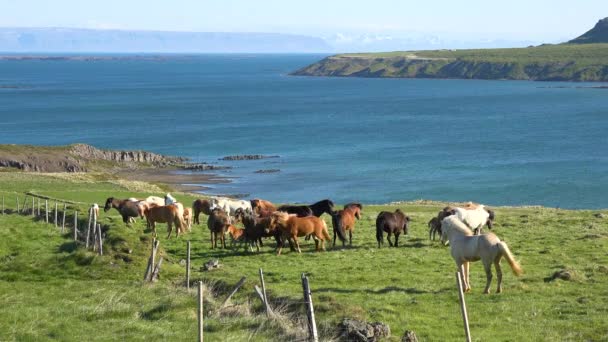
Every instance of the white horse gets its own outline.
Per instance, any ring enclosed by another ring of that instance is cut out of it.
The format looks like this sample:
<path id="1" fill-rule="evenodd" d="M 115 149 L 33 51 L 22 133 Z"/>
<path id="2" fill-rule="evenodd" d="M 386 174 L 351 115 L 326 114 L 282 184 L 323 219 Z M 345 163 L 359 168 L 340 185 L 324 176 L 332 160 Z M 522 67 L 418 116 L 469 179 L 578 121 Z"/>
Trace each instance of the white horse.
<path id="1" fill-rule="evenodd" d="M 518 276 L 522 274 L 522 269 L 511 253 L 506 243 L 500 241 L 498 237 L 491 233 L 480 235 L 473 235 L 469 228 L 455 216 L 449 216 L 443 220 L 441 227 L 441 240 L 444 245 L 449 243 L 452 256 L 458 268 L 463 274 L 463 286 L 466 292 L 470 291 L 469 272 L 469 263 L 480 260 L 481 259 L 486 273 L 487 281 L 483 294 L 488 294 L 492 278 L 491 265 L 494 264 L 498 278 L 497 293 L 502 292 L 502 273 L 500 263 L 502 257 L 505 257 L 515 275 Z"/>
<path id="2" fill-rule="evenodd" d="M 463 207 L 456 207 L 448 206 L 438 213 L 438 218 L 441 222 L 446 216 L 454 215 L 457 217 L 471 229 L 474 231 L 474 235 L 480 234 L 484 225 L 487 225 L 491 230 L 492 226 L 492 223 L 495 217 L 494 211 L 488 209 L 483 205 L 470 202 Z"/>
<path id="3" fill-rule="evenodd" d="M 227 198 L 211 198 L 211 205 L 210 209 L 212 210 L 219 207 L 231 216 L 235 216 L 236 210 L 240 208 L 249 213 L 253 213 L 252 207 L 250 201 L 229 199 Z"/>

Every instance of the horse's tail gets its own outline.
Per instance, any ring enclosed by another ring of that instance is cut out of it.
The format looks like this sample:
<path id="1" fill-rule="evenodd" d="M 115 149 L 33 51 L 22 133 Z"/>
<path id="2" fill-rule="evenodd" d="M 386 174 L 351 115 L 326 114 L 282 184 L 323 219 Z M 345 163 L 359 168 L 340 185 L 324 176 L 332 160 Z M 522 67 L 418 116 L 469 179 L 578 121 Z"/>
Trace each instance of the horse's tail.
<path id="1" fill-rule="evenodd" d="M 510 251 L 506 243 L 504 242 L 498 242 L 498 247 L 501 253 L 505 258 L 509 264 L 513 272 L 516 276 L 521 276 L 519 275 L 523 274 L 523 270 Z"/>
<path id="2" fill-rule="evenodd" d="M 331 241 L 331 238 L 329 234 L 327 226 L 324 220 L 321 220 L 323 227 L 323 234 L 326 241 Z"/>
<path id="3" fill-rule="evenodd" d="M 383 228 L 381 222 L 380 223 L 378 219 L 376 222 L 376 238 L 379 245 L 379 247 L 383 240 Z"/>
<path id="4" fill-rule="evenodd" d="M 346 238 L 341 215 L 337 214 L 331 214 L 332 218 L 332 222 L 333 228 L 339 238 L 342 242 L 345 242 Z"/>
<path id="5" fill-rule="evenodd" d="M 175 216 L 174 219 L 174 223 L 178 232 L 185 232 L 185 229 L 186 225 L 184 220 L 183 215 L 179 215 L 178 211 L 176 210 Z"/>

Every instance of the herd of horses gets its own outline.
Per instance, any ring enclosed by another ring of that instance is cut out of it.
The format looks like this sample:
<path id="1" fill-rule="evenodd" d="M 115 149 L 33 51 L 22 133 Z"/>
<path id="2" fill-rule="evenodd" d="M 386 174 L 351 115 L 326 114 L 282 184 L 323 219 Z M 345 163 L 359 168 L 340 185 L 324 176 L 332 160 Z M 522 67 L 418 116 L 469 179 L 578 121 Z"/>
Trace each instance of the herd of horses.
<path id="1" fill-rule="evenodd" d="M 269 201 L 261 199 L 254 199 L 250 201 L 225 198 L 198 199 L 193 202 L 192 209 L 185 207 L 168 193 L 164 198 L 151 196 L 144 199 L 130 198 L 121 200 L 111 197 L 107 199 L 104 208 L 106 212 L 114 208 L 121 214 L 124 223 L 128 224 L 136 218 L 146 218 L 147 226 L 156 234 L 155 223 L 166 223 L 169 239 L 175 226 L 175 236 L 191 229 L 192 222 L 200 225 L 200 213 L 207 215 L 207 226 L 210 232 L 211 248 L 226 248 L 226 235 L 231 237 L 231 247 L 244 242 L 251 251 L 255 246 L 258 253 L 263 245 L 263 239 L 272 238 L 276 241 L 276 252 L 279 256 L 287 242 L 291 250 L 301 253 L 299 238 L 314 239 L 316 251 L 325 250 L 325 243 L 332 241 L 327 226 L 321 215 L 326 214 L 331 217 L 334 247 L 338 238 L 345 247 L 347 234 L 351 247 L 356 221 L 360 219 L 363 208 L 361 203 L 349 203 L 337 211 L 333 202 L 327 199 L 308 205 L 287 205 L 277 206 Z M 483 205 L 470 202 L 462 206 L 447 206 L 428 222 L 430 240 L 435 240 L 435 235 L 439 234 L 442 243 L 450 246 L 451 254 L 458 268 L 463 274 L 463 285 L 466 292 L 470 291 L 469 276 L 469 262 L 481 260 L 486 273 L 487 281 L 484 293 L 488 293 L 492 278 L 491 265 L 495 267 L 498 280 L 497 292 L 502 292 L 502 272 L 499 264 L 503 257 L 507 260 L 514 274 L 519 275 L 523 272 L 506 245 L 493 233 L 481 234 L 484 227 L 492 228 L 495 217 L 494 211 Z M 384 232 L 390 247 L 398 247 L 400 234 L 408 235 L 411 218 L 398 208 L 393 212 L 381 211 L 376 218 L 376 238 L 379 249 L 384 245 Z M 244 227 L 239 229 L 238 223 Z M 394 243 L 390 238 L 394 235 Z"/>

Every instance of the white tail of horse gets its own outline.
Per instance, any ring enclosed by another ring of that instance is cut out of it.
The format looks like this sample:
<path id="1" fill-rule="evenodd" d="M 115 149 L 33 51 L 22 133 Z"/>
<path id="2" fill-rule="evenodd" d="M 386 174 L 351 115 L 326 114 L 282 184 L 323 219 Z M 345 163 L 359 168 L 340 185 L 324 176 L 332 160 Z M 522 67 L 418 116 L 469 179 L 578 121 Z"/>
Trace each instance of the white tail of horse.
<path id="1" fill-rule="evenodd" d="M 510 251 L 506 243 L 504 242 L 498 242 L 498 247 L 501 253 L 505 258 L 509 264 L 514 274 L 514 275 L 519 276 L 523 274 L 523 270 Z"/>

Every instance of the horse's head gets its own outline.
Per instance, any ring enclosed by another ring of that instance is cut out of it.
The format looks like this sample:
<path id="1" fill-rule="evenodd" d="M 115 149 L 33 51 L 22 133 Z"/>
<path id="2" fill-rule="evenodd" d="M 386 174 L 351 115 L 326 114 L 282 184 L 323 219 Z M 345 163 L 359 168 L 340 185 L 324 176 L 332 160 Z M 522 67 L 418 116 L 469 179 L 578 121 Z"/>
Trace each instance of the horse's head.
<path id="1" fill-rule="evenodd" d="M 246 212 L 248 215 L 248 209 L 247 211 L 242 208 L 237 208 L 234 215 L 236 222 L 242 222 L 246 215 Z"/>
<path id="2" fill-rule="evenodd" d="M 450 206 L 448 206 L 439 211 L 437 217 L 441 223 L 442 220 L 443 222 L 443 219 L 449 216 L 457 214 L 456 213 L 456 209 Z"/>
<path id="3" fill-rule="evenodd" d="M 270 217 L 270 221 L 268 227 L 268 232 L 275 231 L 279 226 L 284 225 L 287 220 L 289 216 L 289 214 L 285 212 L 278 211 L 273 213 Z"/>
<path id="4" fill-rule="evenodd" d="M 108 198 L 107 199 L 104 208 L 104 212 L 108 212 L 113 206 L 114 198 L 112 197 Z"/>
<path id="5" fill-rule="evenodd" d="M 441 238 L 441 242 L 442 244 L 447 246 L 449 243 L 448 229 L 449 230 L 448 224 L 444 224 L 443 221 L 441 221 L 439 227 L 439 231 Z"/>

